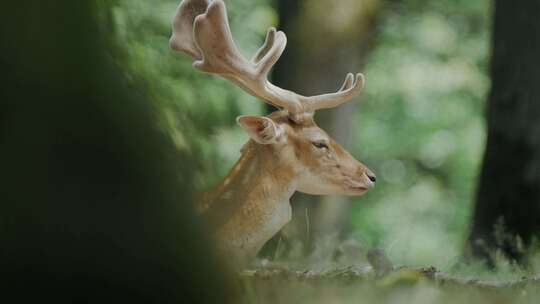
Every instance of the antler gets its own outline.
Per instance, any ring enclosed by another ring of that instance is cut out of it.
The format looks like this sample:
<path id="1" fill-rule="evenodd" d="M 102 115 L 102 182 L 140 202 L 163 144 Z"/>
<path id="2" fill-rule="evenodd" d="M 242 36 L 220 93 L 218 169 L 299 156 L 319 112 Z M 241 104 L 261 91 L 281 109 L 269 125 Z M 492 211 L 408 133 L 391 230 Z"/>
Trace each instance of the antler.
<path id="1" fill-rule="evenodd" d="M 267 103 L 286 110 L 294 117 L 301 114 L 314 112 L 319 109 L 336 107 L 358 95 L 364 84 L 364 78 L 362 74 L 348 74 L 339 92 L 308 97 L 277 87 L 268 81 L 268 74 L 283 52 L 286 46 L 287 40 L 284 33 L 273 28 L 268 30 L 264 44 L 256 53 L 251 61 L 246 60 L 240 53 L 233 40 L 228 21 L 225 4 L 222 0 L 215 0 L 211 2 L 207 0 L 183 0 L 179 6 L 173 21 L 172 29 L 173 33 L 170 42 L 170 47 L 176 51 L 186 53 L 195 59 L 193 66 L 201 71 L 219 75 L 233 82 L 253 96 L 260 98 Z"/>

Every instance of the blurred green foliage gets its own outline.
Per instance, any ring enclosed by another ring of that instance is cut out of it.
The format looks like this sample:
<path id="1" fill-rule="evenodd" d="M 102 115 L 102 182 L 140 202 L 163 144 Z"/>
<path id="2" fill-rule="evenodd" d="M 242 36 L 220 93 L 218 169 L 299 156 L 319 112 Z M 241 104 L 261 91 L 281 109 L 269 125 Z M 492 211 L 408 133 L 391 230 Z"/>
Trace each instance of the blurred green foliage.
<path id="1" fill-rule="evenodd" d="M 476 181 L 484 145 L 483 105 L 489 82 L 486 72 L 489 37 L 490 6 L 488 0 L 464 1 L 403 0 L 386 3 L 376 39 L 365 72 L 367 84 L 356 120 L 352 153 L 378 173 L 380 182 L 375 189 L 364 197 L 352 199 L 355 207 L 351 215 L 354 236 L 369 245 L 385 248 L 392 260 L 399 264 L 432 264 L 443 268 L 452 264 L 461 251 L 468 226 Z M 168 50 L 169 24 L 179 0 L 119 0 L 114 11 L 118 35 L 124 44 L 137 77 L 144 78 L 155 100 L 165 106 L 164 120 L 178 147 L 202 156 L 197 184 L 201 190 L 210 186 L 223 177 L 239 156 L 239 150 L 247 138 L 234 124 L 236 115 L 263 113 L 263 104 L 221 78 L 205 75 L 192 69 L 191 58 Z M 227 2 L 234 38 L 248 57 L 262 44 L 265 29 L 276 24 L 278 18 L 270 0 L 235 0 Z"/>
<path id="2" fill-rule="evenodd" d="M 372 54 L 367 61 L 365 97 L 356 120 L 354 153 L 374 169 L 380 179 L 375 191 L 356 201 L 352 222 L 356 235 L 367 243 L 385 248 L 392 260 L 400 264 L 451 266 L 461 253 L 467 233 L 476 182 L 485 142 L 485 130 L 483 113 L 485 96 L 489 88 L 489 80 L 486 74 L 489 39 L 490 2 L 486 0 L 472 1 L 397 1 L 388 5 L 382 17 L 379 31 Z"/>

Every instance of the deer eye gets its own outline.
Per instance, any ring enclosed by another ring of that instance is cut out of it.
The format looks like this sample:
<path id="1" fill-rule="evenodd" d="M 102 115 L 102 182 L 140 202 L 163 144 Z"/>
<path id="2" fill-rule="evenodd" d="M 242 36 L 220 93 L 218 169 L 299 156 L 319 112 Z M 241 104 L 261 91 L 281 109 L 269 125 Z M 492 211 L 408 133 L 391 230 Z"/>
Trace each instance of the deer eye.
<path id="1" fill-rule="evenodd" d="M 319 149 L 327 149 L 329 148 L 327 144 L 323 142 L 312 142 L 313 146 Z"/>

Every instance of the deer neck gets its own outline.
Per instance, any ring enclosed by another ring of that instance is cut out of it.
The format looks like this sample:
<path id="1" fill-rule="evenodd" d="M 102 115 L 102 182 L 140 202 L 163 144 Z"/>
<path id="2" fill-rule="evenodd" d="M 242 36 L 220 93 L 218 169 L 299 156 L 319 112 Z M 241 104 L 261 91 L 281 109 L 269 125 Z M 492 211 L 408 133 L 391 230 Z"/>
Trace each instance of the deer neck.
<path id="1" fill-rule="evenodd" d="M 222 245 L 227 253 L 240 258 L 249 259 L 255 256 L 262 246 L 284 226 L 291 218 L 291 208 L 289 200 L 296 190 L 295 181 L 297 174 L 291 165 L 277 157 L 278 153 L 269 146 L 257 144 L 250 140 L 242 150 L 242 155 L 226 177 L 219 185 L 207 194 L 199 206 L 200 212 L 209 215 L 211 221 L 216 228 L 215 232 L 217 241 Z M 278 151 L 281 155 L 285 151 Z"/>

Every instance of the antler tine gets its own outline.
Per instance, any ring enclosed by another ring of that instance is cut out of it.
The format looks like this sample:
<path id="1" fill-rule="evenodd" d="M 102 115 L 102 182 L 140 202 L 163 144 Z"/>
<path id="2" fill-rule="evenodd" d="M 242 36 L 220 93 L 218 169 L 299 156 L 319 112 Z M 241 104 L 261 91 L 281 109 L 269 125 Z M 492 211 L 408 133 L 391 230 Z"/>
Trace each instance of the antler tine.
<path id="1" fill-rule="evenodd" d="M 172 35 L 169 41 L 170 48 L 176 51 L 185 53 L 195 59 L 198 60 L 203 59 L 200 51 L 194 40 L 193 33 L 193 27 L 195 18 L 205 12 L 210 2 L 209 0 L 183 0 L 178 7 L 172 22 Z"/>
<path id="2" fill-rule="evenodd" d="M 342 86 L 338 92 L 320 95 L 309 97 L 304 97 L 302 101 L 304 104 L 304 108 L 308 111 L 315 111 L 320 109 L 324 109 L 336 107 L 350 100 L 358 95 L 364 86 L 365 80 L 363 74 L 359 73 L 354 77 L 352 73 L 348 73 Z"/>
<path id="3" fill-rule="evenodd" d="M 272 27 L 268 29 L 267 34 L 265 40 L 263 44 L 255 54 L 252 59 L 251 61 L 256 64 L 267 54 L 272 47 L 274 43 L 275 39 L 276 29 Z"/>
<path id="4" fill-rule="evenodd" d="M 268 73 L 282 55 L 287 43 L 287 39 L 284 33 L 273 28 L 268 30 L 264 44 L 249 61 L 242 56 L 235 44 L 229 26 L 225 4 L 222 0 L 183 0 L 179 6 L 173 22 L 173 34 L 170 40 L 170 47 L 174 50 L 188 54 L 196 60 L 192 66 L 206 73 L 217 74 L 231 81 L 250 94 L 261 99 L 267 103 L 286 110 L 291 114 L 291 119 L 296 120 L 301 119 L 303 113 L 309 114 L 318 109 L 335 107 L 358 95 L 364 84 L 363 74 L 352 75 L 348 74 L 340 90 L 335 93 L 306 97 L 276 86 L 268 81 Z"/>
<path id="5" fill-rule="evenodd" d="M 192 65 L 196 68 L 207 73 L 224 74 L 234 74 L 238 72 L 242 72 L 252 74 L 254 71 L 247 71 L 250 67 L 240 53 L 233 40 L 229 25 L 224 2 L 217 0 L 211 3 L 208 7 L 205 14 L 200 15 L 195 18 L 193 28 L 193 35 L 195 41 L 202 53 L 202 58 Z"/>
<path id="6" fill-rule="evenodd" d="M 285 34 L 281 31 L 276 32 L 275 28 L 270 28 L 267 35 L 273 36 L 269 39 L 266 40 L 271 42 L 268 43 L 268 51 L 258 54 L 259 56 L 263 55 L 263 57 L 257 62 L 258 66 L 258 72 L 260 76 L 266 80 L 271 69 L 279 59 L 285 49 L 287 43 L 287 39 Z"/>
<path id="7" fill-rule="evenodd" d="M 355 79 L 353 74 L 352 73 L 348 73 L 346 76 L 345 80 L 342 86 L 339 90 L 339 91 L 343 91 L 348 89 L 352 87 L 353 84 Z"/>
<path id="8" fill-rule="evenodd" d="M 232 81 L 249 93 L 275 106 L 286 109 L 292 113 L 301 112 L 301 105 L 299 100 L 293 93 L 272 85 L 266 78 L 269 71 L 281 55 L 286 45 L 286 35 L 282 32 L 278 32 L 273 29 L 269 29 L 265 43 L 257 53 L 251 62 L 246 60 L 240 53 L 235 44 L 229 27 L 225 5 L 222 0 L 215 0 L 208 7 L 205 14 L 200 15 L 195 18 L 193 31 L 194 39 L 202 54 L 202 59 L 195 62 L 194 67 L 204 72 L 217 74 Z"/>

